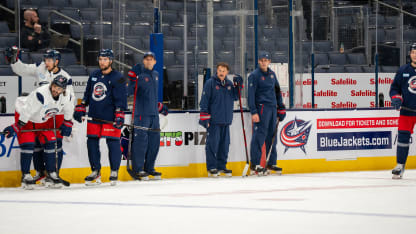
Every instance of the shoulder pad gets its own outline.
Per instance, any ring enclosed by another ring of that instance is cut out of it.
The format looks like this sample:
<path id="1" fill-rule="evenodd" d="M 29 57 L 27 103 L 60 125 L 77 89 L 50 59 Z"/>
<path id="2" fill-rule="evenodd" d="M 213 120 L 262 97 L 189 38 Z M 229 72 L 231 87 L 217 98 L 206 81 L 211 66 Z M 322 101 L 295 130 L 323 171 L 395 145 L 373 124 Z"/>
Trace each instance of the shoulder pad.
<path id="1" fill-rule="evenodd" d="M 38 68 L 41 64 L 40 62 L 36 62 L 35 64 Z"/>
<path id="2" fill-rule="evenodd" d="M 38 92 L 36 92 L 36 96 L 40 103 L 43 104 L 44 104 L 44 98 L 42 94 Z"/>

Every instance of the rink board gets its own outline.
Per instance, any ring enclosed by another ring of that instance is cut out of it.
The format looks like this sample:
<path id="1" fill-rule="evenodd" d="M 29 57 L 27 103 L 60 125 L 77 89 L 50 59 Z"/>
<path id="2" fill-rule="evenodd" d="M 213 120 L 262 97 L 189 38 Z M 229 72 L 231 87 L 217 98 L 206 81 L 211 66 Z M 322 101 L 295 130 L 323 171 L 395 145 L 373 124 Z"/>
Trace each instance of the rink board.
<path id="1" fill-rule="evenodd" d="M 283 167 L 283 173 L 298 173 L 373 170 L 391 169 L 395 164 L 395 155 L 398 117 L 399 113 L 392 109 L 376 110 L 337 110 L 315 111 L 288 111 L 286 119 L 279 124 L 278 139 L 278 165 Z M 202 177 L 207 175 L 205 161 L 205 141 L 206 133 L 205 129 L 198 125 L 199 113 L 172 113 L 160 121 L 166 124 L 161 133 L 159 154 L 156 164 L 157 170 L 162 172 L 164 178 L 192 177 Z M 86 175 L 90 173 L 86 143 L 86 123 L 75 123 L 73 137 L 70 142 L 63 141 L 65 154 L 61 176 L 72 183 L 82 183 Z M 6 139 L 0 135 L 0 187 L 11 187 L 20 185 L 20 151 L 16 138 Z M 231 140 L 228 167 L 233 170 L 233 175 L 240 176 L 245 163 L 245 155 L 240 113 L 235 112 L 231 131 Z M 104 140 L 100 140 L 100 145 L 103 180 L 108 180 L 109 174 L 108 152 Z M 250 143 L 252 132 L 250 118 L 250 114 L 245 112 L 247 139 Z M 0 130 L 13 122 L 13 116 L 1 116 Z M 125 169 L 125 162 L 123 159 L 120 171 L 120 180 L 131 180 Z M 408 158 L 407 168 L 416 168 L 416 161 L 413 156 Z M 411 146 L 410 155 L 416 155 L 415 149 Z"/>

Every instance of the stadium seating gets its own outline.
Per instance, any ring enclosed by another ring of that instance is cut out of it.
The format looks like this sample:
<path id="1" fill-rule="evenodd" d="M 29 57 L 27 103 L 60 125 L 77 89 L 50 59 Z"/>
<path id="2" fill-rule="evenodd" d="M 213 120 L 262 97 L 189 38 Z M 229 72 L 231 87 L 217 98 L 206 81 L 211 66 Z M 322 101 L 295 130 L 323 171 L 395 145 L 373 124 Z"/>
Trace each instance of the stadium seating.
<path id="1" fill-rule="evenodd" d="M 67 72 L 72 76 L 87 76 L 88 74 L 87 70 L 86 70 L 85 66 L 81 65 L 69 65 L 71 66 L 67 66 L 63 69 Z"/>
<path id="2" fill-rule="evenodd" d="M 12 70 L 10 66 L 8 65 L 0 65 L 0 76 L 10 76 L 15 75 Z"/>
<path id="3" fill-rule="evenodd" d="M 0 21 L 0 32 L 3 33 L 9 33 L 10 31 L 6 21 Z"/>

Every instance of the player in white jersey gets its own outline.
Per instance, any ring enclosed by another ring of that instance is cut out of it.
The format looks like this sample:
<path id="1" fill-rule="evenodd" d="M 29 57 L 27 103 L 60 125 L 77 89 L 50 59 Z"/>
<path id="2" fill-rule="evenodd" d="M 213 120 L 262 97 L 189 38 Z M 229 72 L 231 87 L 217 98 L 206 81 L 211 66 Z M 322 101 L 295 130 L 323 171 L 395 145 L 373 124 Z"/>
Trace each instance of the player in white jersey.
<path id="1" fill-rule="evenodd" d="M 35 77 L 37 80 L 37 85 L 40 86 L 51 83 L 56 76 L 61 75 L 67 78 L 68 82 L 67 93 L 74 94 L 72 85 L 72 81 L 70 75 L 65 71 L 59 67 L 59 63 L 61 60 L 61 55 L 59 51 L 51 49 L 46 51 L 44 55 L 44 61 L 40 63 L 28 64 L 23 63 L 19 58 L 20 51 L 17 47 L 13 47 L 8 49 L 6 55 L 11 64 L 12 71 L 20 76 L 25 77 Z"/>
<path id="2" fill-rule="evenodd" d="M 45 166 L 48 178 L 52 183 L 52 187 L 61 187 L 62 181 L 57 173 L 58 168 L 56 160 L 57 153 L 55 144 L 57 139 L 58 132 L 54 130 L 55 126 L 59 128 L 60 135 L 65 136 L 70 136 L 72 129 L 72 117 L 74 110 L 73 98 L 70 94 L 66 93 L 66 89 L 68 81 L 66 77 L 62 76 L 56 76 L 50 85 L 45 85 L 38 88 L 30 93 L 23 102 L 16 106 L 15 120 L 14 124 L 4 129 L 8 138 L 17 135 L 18 140 L 21 150 L 21 156 L 22 186 L 29 189 L 33 188 L 35 181 L 30 174 L 30 164 L 34 152 L 35 142 L 38 140 L 44 150 L 43 157 L 46 164 Z M 57 113 L 63 113 L 64 120 L 62 124 L 56 126 L 54 120 Z"/>
<path id="3" fill-rule="evenodd" d="M 72 99 L 75 103 L 75 97 L 71 78 L 69 74 L 59 67 L 59 63 L 61 60 L 61 55 L 59 51 L 51 49 L 46 51 L 44 55 L 44 61 L 38 64 L 25 64 L 19 59 L 20 55 L 20 50 L 15 46 L 6 50 L 6 55 L 11 65 L 12 70 L 18 75 L 24 77 L 35 77 L 37 85 L 40 86 L 51 83 L 54 78 L 60 75 L 66 77 L 68 81 L 66 92 L 74 97 Z M 46 175 L 44 172 L 45 170 L 45 163 L 43 159 L 43 149 L 37 141 L 35 147 L 35 153 L 33 157 L 34 165 L 36 172 L 34 179 L 43 183 Z M 59 133 L 57 142 L 59 155 L 59 167 L 60 167 L 63 155 L 62 146 L 62 137 Z M 64 117 L 61 113 L 55 116 L 57 126 L 59 126 L 63 123 Z M 16 103 L 24 102 L 25 98 L 19 97 Z"/>

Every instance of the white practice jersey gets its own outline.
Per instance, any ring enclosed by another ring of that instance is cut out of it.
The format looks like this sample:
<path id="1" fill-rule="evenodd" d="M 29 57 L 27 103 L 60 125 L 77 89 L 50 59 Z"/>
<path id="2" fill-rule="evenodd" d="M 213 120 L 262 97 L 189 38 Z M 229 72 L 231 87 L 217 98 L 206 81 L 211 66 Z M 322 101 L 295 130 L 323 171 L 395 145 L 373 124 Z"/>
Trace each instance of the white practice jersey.
<path id="1" fill-rule="evenodd" d="M 19 120 L 26 123 L 29 121 L 36 123 L 43 123 L 57 114 L 63 113 L 65 120 L 72 120 L 74 109 L 74 105 L 73 96 L 68 94 L 61 94 L 57 100 L 54 99 L 51 93 L 49 85 L 43 85 L 30 93 L 29 96 L 24 97 L 20 97 L 17 99 L 15 104 L 16 110 L 20 115 Z"/>
<path id="2" fill-rule="evenodd" d="M 72 80 L 69 74 L 62 69 L 60 68 L 58 72 L 57 73 L 49 72 L 46 67 L 45 63 L 43 62 L 39 64 L 27 64 L 23 63 L 20 59 L 15 63 L 10 65 L 13 71 L 13 72 L 20 76 L 24 77 L 27 76 L 32 76 L 37 78 L 37 84 L 39 87 L 44 85 L 49 86 L 46 84 L 50 84 L 56 76 L 61 75 L 67 78 L 68 80 L 67 92 L 73 96 L 74 97 L 75 97 L 73 88 L 72 84 Z M 75 101 L 75 98 L 73 98 L 73 101 Z"/>

